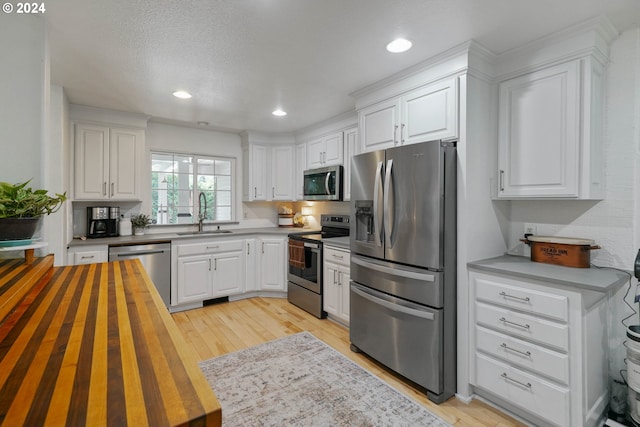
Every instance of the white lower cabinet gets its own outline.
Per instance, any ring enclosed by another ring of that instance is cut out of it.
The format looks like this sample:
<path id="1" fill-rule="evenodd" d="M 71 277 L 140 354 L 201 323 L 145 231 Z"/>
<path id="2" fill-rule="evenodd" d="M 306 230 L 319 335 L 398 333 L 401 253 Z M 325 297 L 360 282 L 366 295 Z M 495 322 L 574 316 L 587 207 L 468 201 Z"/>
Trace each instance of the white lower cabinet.
<path id="1" fill-rule="evenodd" d="M 594 426 L 601 422 L 608 400 L 607 294 L 579 288 L 567 287 L 543 281 L 475 270 L 470 266 L 470 379 L 476 394 L 512 411 L 535 425 L 573 426 Z"/>
<path id="2" fill-rule="evenodd" d="M 182 304 L 210 299 L 213 295 L 212 282 L 213 284 L 213 273 L 211 267 L 212 260 L 210 255 L 203 254 L 178 257 L 177 270 L 178 283 L 176 299 L 176 304 Z"/>
<path id="3" fill-rule="evenodd" d="M 326 246 L 324 248 L 323 279 L 323 301 L 324 309 L 328 314 L 332 318 L 348 325 L 350 316 L 349 307 L 350 303 L 349 299 L 350 267 L 350 251 L 341 248 Z"/>
<path id="4" fill-rule="evenodd" d="M 259 259 L 259 269 L 258 276 L 259 290 L 272 291 L 286 291 L 287 263 L 287 241 L 285 237 L 275 237 L 263 237 L 259 239 L 259 245 L 260 251 L 258 255 Z"/>
<path id="5" fill-rule="evenodd" d="M 74 247 L 68 249 L 68 263 L 72 265 L 77 265 L 108 262 L 108 245 L 93 245 L 91 246 Z"/>
<path id="6" fill-rule="evenodd" d="M 195 308 L 204 301 L 209 299 L 234 296 L 256 292 L 265 291 L 266 295 L 273 294 L 282 295 L 286 290 L 287 258 L 287 236 L 268 236 L 264 235 L 235 240 L 224 240 L 217 238 L 202 238 L 174 241 L 172 245 L 172 296 L 171 305 L 176 310 Z"/>
<path id="7" fill-rule="evenodd" d="M 175 303 L 173 300 L 171 305 L 178 305 L 203 301 L 207 299 L 233 295 L 244 292 L 245 269 L 244 260 L 244 240 L 221 241 L 200 239 L 177 244 L 172 247 L 172 254 L 175 253 L 176 282 Z"/>

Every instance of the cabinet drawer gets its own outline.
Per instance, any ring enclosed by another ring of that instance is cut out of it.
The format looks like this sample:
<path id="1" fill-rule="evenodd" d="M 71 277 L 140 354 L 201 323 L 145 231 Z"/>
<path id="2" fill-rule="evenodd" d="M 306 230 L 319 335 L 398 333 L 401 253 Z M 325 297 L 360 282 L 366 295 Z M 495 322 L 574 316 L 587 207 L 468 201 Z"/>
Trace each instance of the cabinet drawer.
<path id="1" fill-rule="evenodd" d="M 350 266 L 350 252 L 344 251 L 339 250 L 325 246 L 324 249 L 324 261 L 331 262 L 342 265 L 346 266 Z"/>
<path id="2" fill-rule="evenodd" d="M 74 253 L 74 264 L 79 265 L 95 263 L 107 262 L 108 258 L 105 251 L 84 251 L 82 252 L 78 252 Z"/>
<path id="3" fill-rule="evenodd" d="M 537 416 L 555 425 L 565 426 L 570 424 L 569 390 L 563 387 L 557 386 L 534 375 L 527 373 L 481 354 L 476 354 L 477 386 L 483 388 Z"/>
<path id="4" fill-rule="evenodd" d="M 177 252 L 178 256 L 182 256 L 199 254 L 210 253 L 216 253 L 238 251 L 243 251 L 243 240 L 231 241 L 221 241 L 213 240 L 211 241 L 207 241 L 195 243 L 183 244 L 177 245 Z"/>
<path id="5" fill-rule="evenodd" d="M 523 286 L 517 286 L 518 281 L 509 281 L 510 284 L 496 281 L 495 278 L 478 275 L 475 281 L 476 290 L 476 297 L 478 300 L 500 305 L 564 321 L 568 321 L 568 301 L 566 296 L 542 292 L 535 290 L 529 289 Z"/>
<path id="6" fill-rule="evenodd" d="M 568 386 L 569 380 L 569 359 L 568 355 L 553 351 L 534 344 L 493 331 L 487 329 L 480 326 L 476 326 L 476 348 L 481 351 L 489 354 L 519 367 L 525 368 L 534 372 L 539 373 Z"/>
<path id="7" fill-rule="evenodd" d="M 519 337 L 561 350 L 566 352 L 568 349 L 568 326 L 565 324 L 560 324 L 517 312 L 485 304 L 480 302 L 476 302 L 476 322 L 491 329 Z"/>

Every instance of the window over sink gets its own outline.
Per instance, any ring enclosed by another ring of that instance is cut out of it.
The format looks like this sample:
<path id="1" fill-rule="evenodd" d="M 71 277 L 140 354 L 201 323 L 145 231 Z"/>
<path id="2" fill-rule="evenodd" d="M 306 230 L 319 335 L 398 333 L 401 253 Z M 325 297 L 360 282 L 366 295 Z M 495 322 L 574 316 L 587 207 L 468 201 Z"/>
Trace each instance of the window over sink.
<path id="1" fill-rule="evenodd" d="M 205 221 L 231 221 L 235 219 L 234 204 L 234 184 L 235 158 L 230 158 L 181 153 L 151 152 L 151 188 L 152 202 L 151 215 L 157 224 L 190 224 L 198 221 L 200 212 L 205 215 Z M 200 192 L 204 195 L 205 203 L 200 206 Z"/>

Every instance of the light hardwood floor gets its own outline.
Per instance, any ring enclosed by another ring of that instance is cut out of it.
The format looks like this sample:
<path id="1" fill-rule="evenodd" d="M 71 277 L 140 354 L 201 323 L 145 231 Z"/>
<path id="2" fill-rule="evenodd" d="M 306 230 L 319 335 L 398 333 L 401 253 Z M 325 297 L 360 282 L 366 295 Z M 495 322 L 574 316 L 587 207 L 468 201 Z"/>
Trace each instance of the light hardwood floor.
<path id="1" fill-rule="evenodd" d="M 353 353 L 350 349 L 348 329 L 328 319 L 320 320 L 289 303 L 286 299 L 272 298 L 251 298 L 238 301 L 213 305 L 193 310 L 176 313 L 172 315 L 178 326 L 200 360 L 207 359 L 260 344 L 271 340 L 304 331 L 309 332 L 394 387 L 422 404 L 428 409 L 456 427 L 501 426 L 521 426 L 522 424 L 482 402 L 475 400 L 468 404 L 453 398 L 439 405 L 434 404 L 427 399 L 425 395 L 383 368 L 364 355 Z"/>

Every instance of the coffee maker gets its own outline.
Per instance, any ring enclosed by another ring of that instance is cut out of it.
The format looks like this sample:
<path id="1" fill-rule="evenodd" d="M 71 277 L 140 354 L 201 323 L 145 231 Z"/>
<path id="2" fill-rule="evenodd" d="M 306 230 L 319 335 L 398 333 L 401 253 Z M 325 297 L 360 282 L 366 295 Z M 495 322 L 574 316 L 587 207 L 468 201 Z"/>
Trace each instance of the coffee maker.
<path id="1" fill-rule="evenodd" d="M 119 223 L 119 207 L 106 207 L 87 207 L 87 232 L 86 234 L 88 238 L 115 237 L 119 235 L 118 225 Z"/>

